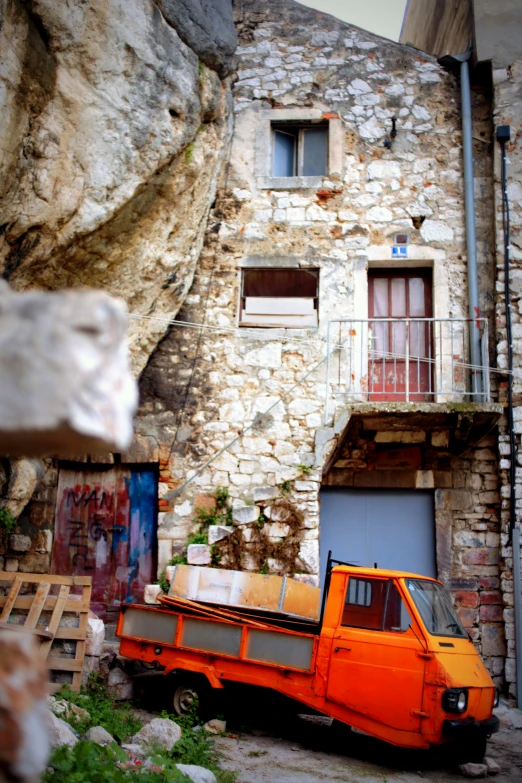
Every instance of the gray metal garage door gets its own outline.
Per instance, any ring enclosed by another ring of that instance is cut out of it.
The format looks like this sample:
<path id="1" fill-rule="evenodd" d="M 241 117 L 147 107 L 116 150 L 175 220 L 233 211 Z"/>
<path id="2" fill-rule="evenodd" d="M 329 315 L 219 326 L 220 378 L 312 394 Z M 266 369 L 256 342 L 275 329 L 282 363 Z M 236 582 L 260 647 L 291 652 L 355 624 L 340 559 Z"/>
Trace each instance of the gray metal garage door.
<path id="1" fill-rule="evenodd" d="M 403 570 L 428 576 L 436 577 L 434 507 L 433 493 L 428 491 L 382 490 L 360 490 L 342 487 L 324 487 L 321 492 L 320 554 L 321 558 L 321 586 L 324 582 L 328 551 L 332 550 L 333 558 L 371 567 L 377 562 L 378 567 Z"/>

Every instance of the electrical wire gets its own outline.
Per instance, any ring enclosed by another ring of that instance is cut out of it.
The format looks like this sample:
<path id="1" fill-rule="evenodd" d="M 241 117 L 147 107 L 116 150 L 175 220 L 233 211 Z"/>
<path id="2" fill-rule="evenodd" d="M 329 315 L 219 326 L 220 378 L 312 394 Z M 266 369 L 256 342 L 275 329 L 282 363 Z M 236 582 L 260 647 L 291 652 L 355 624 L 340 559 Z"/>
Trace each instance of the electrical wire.
<path id="1" fill-rule="evenodd" d="M 168 326 L 175 326 L 233 334 L 243 338 L 249 338 L 258 341 L 284 341 L 292 343 L 303 343 L 309 345 L 315 343 L 323 346 L 327 345 L 327 340 L 320 337 L 301 338 L 296 336 L 278 335 L 277 338 L 260 336 L 260 328 L 214 326 L 209 324 L 171 319 L 170 316 L 152 316 L 136 313 L 130 313 L 129 318 L 139 320 L 157 320 Z M 467 362 L 453 360 L 452 366 L 464 369 L 478 371 L 488 370 L 489 372 L 504 375 L 510 374 L 518 378 L 522 378 L 522 370 L 508 370 L 490 366 L 477 365 Z M 422 363 L 436 365 L 438 360 L 434 358 L 412 357 L 410 353 L 409 357 L 413 364 L 418 358 Z M 385 352 L 385 359 L 407 359 L 406 354 L 389 351 Z M 334 343 L 330 345 L 332 349 L 348 349 L 347 343 Z M 454 320 L 462 322 L 470 319 L 444 319 L 448 321 Z M 371 319 L 377 324 L 380 319 Z M 377 354 L 382 361 L 382 354 L 373 353 Z M 442 370 L 446 365 L 441 365 Z M 416 319 L 408 319 L 412 322 Z"/>

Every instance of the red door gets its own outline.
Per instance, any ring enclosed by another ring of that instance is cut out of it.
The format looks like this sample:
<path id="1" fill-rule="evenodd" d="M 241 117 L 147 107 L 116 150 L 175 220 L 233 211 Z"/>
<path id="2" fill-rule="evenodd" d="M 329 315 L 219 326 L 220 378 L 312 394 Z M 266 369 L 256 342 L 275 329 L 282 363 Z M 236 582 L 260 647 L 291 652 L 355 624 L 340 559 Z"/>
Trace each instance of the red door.
<path id="1" fill-rule="evenodd" d="M 415 269 L 411 270 L 377 270 L 369 272 L 369 396 L 371 400 L 382 401 L 394 400 L 429 401 L 432 397 L 432 336 L 431 322 L 424 320 L 432 317 L 432 302 L 431 269 Z"/>
<path id="2" fill-rule="evenodd" d="M 52 564 L 52 572 L 56 574 L 87 575 L 93 577 L 92 610 L 103 616 L 108 612 L 117 611 L 121 603 L 129 600 L 142 601 L 144 584 L 150 583 L 154 576 L 157 481 L 154 470 L 143 471 L 119 466 L 108 469 L 64 468 L 60 469 Z"/>

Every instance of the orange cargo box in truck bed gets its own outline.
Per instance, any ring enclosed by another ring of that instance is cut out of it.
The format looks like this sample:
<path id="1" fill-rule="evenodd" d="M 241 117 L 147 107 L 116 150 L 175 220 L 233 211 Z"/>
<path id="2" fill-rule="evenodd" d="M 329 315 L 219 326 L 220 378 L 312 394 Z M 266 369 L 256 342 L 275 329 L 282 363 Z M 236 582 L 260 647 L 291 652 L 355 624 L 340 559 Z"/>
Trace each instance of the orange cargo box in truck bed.
<path id="1" fill-rule="evenodd" d="M 261 609 L 220 607 L 170 595 L 162 598 L 162 608 L 128 605 L 121 610 L 118 628 L 121 655 L 161 665 L 166 675 L 173 674 L 186 690 L 192 675 L 195 692 L 202 682 L 221 689 L 230 681 L 271 688 L 345 724 L 401 747 L 424 748 L 457 740 L 462 761 L 483 760 L 488 736 L 498 730 L 498 719 L 491 714 L 497 698 L 496 689 L 473 644 L 461 624 L 442 585 L 435 580 L 402 572 L 362 568 L 342 564 L 332 568 L 329 560 L 321 616 L 316 623 L 281 614 L 271 615 Z M 182 713 L 183 703 L 174 687 L 174 708 Z"/>

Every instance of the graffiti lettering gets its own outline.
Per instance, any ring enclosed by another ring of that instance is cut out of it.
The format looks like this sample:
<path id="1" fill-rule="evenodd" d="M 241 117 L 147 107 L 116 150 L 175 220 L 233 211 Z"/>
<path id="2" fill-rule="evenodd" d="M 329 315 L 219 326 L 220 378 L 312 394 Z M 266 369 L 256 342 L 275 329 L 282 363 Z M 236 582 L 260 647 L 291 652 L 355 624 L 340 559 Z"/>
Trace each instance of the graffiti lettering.
<path id="1" fill-rule="evenodd" d="M 112 510 L 114 498 L 112 494 L 105 491 L 98 493 L 97 489 L 90 491 L 79 492 L 69 489 L 66 494 L 66 506 L 70 508 L 72 506 L 78 508 L 82 506 L 86 508 L 90 506 L 97 510 L 104 508 L 108 511 Z"/>
<path id="2" fill-rule="evenodd" d="M 72 566 L 80 566 L 80 560 L 84 561 L 81 566 L 85 571 L 93 571 L 93 566 L 88 564 L 88 536 L 87 532 L 83 530 L 81 521 L 73 520 L 69 519 L 67 523 L 67 527 L 69 535 L 69 548 L 76 551 L 72 559 Z"/>

